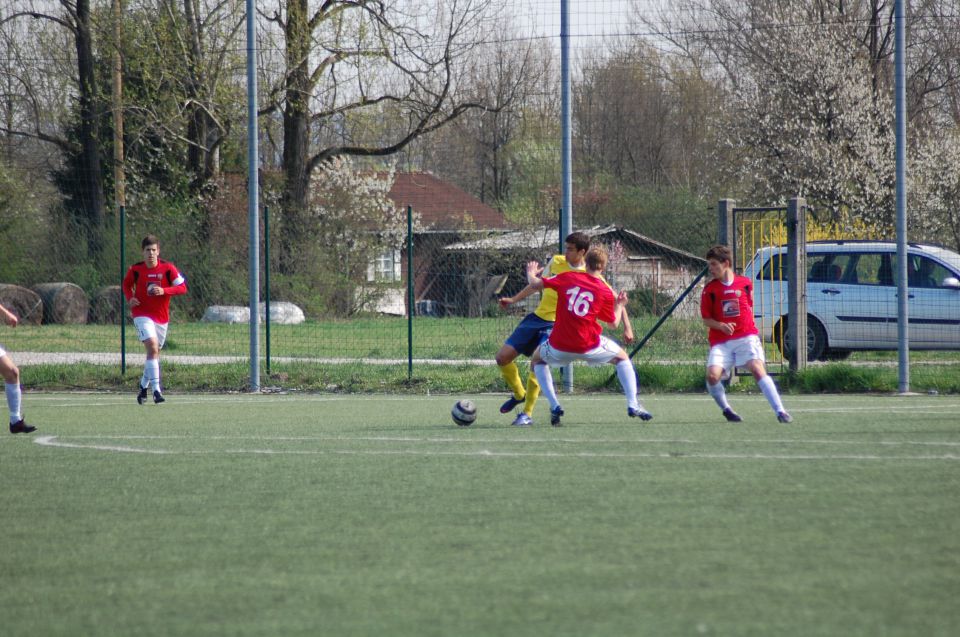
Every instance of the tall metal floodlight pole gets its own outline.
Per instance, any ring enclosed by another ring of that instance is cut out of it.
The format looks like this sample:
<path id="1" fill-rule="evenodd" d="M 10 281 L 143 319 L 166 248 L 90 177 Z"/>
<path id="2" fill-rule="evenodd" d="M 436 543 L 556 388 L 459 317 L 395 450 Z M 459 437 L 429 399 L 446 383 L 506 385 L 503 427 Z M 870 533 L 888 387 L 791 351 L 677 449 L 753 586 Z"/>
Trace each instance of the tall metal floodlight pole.
<path id="1" fill-rule="evenodd" d="M 250 342 L 249 358 L 250 362 L 250 390 L 257 393 L 260 389 L 259 328 L 259 239 L 258 142 L 257 97 L 255 22 L 255 0 L 246 0 L 247 22 L 247 67 L 248 153 L 248 180 L 249 266 Z"/>
<path id="2" fill-rule="evenodd" d="M 906 130 L 905 57 L 904 0 L 895 0 L 895 118 L 896 140 L 896 221 L 897 243 L 897 277 L 898 355 L 898 377 L 899 393 L 909 392 L 909 323 L 907 269 L 906 172 Z"/>
<path id="3" fill-rule="evenodd" d="M 560 33 L 561 55 L 561 91 L 562 107 L 561 120 L 562 134 L 561 221 L 561 240 L 570 234 L 572 227 L 573 210 L 572 201 L 572 183 L 571 102 L 569 8 L 569 0 L 561 0 L 561 16 Z M 573 367 L 571 363 L 564 367 L 563 381 L 564 391 L 571 392 L 573 388 Z"/>

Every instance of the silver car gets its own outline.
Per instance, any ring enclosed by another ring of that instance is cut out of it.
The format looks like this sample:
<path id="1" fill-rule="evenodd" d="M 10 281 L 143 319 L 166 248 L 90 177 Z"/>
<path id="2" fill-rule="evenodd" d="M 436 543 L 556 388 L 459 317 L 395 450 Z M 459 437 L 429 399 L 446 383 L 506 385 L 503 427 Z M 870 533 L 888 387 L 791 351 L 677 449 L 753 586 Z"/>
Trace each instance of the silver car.
<path id="1" fill-rule="evenodd" d="M 897 290 L 895 276 L 897 269 L 896 243 L 873 241 L 825 241 L 807 243 L 808 360 L 845 358 L 853 350 L 897 350 Z M 908 244 L 908 293 L 909 347 L 917 350 L 960 349 L 960 254 L 939 246 L 923 244 Z M 766 340 L 776 342 L 782 351 L 789 350 L 789 342 L 785 343 L 787 314 L 786 246 L 761 248 L 742 273 L 754 281 L 754 311 L 757 325 Z"/>

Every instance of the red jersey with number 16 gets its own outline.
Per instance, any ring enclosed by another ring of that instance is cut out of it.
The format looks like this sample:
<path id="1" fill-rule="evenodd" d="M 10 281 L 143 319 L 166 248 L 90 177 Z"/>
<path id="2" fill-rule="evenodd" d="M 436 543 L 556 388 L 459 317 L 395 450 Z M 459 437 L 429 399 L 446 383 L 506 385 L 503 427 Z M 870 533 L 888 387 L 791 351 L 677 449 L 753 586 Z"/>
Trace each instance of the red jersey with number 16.
<path id="1" fill-rule="evenodd" d="M 131 313 L 135 317 L 147 317 L 160 324 L 165 324 L 169 322 L 169 312 L 170 296 L 183 294 L 187 291 L 185 279 L 173 264 L 161 259 L 155 268 L 148 268 L 145 262 L 139 262 L 131 266 L 123 279 L 122 286 L 123 293 L 128 301 L 135 296 L 139 301 L 139 305 L 132 307 Z M 164 289 L 164 295 L 148 295 L 148 289 L 149 285 L 158 285 Z"/>
<path id="2" fill-rule="evenodd" d="M 705 286 L 701 300 L 701 317 L 727 323 L 733 323 L 735 327 L 733 333 L 729 335 L 719 330 L 710 328 L 708 332 L 708 342 L 712 345 L 759 333 L 754 320 L 753 309 L 752 283 L 749 278 L 735 274 L 734 280 L 728 285 L 717 279 L 712 280 Z"/>
<path id="3" fill-rule="evenodd" d="M 580 353 L 588 352 L 599 345 L 603 328 L 597 321 L 613 323 L 615 319 L 615 296 L 608 284 L 602 279 L 583 272 L 568 271 L 551 278 L 543 278 L 544 287 L 557 290 L 556 320 L 549 338 L 550 345 L 557 349 L 565 352 Z"/>

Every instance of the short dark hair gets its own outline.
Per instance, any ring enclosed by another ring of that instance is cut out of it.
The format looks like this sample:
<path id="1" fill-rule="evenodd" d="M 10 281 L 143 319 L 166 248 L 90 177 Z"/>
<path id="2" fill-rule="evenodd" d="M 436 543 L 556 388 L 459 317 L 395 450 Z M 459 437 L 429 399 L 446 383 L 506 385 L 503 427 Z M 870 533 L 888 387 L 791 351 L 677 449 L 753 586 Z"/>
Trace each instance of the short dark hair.
<path id="1" fill-rule="evenodd" d="M 727 245 L 718 244 L 710 248 L 707 252 L 705 258 L 708 260 L 713 259 L 719 262 L 726 262 L 732 264 L 732 251 Z"/>
<path id="2" fill-rule="evenodd" d="M 147 234 L 143 239 L 141 243 L 141 250 L 151 245 L 159 245 L 159 240 L 156 236 L 152 234 Z"/>
<path id="3" fill-rule="evenodd" d="M 589 250 L 591 242 L 589 236 L 582 232 L 574 232 L 568 235 L 565 240 L 565 244 L 573 244 L 578 251 L 585 251 Z"/>

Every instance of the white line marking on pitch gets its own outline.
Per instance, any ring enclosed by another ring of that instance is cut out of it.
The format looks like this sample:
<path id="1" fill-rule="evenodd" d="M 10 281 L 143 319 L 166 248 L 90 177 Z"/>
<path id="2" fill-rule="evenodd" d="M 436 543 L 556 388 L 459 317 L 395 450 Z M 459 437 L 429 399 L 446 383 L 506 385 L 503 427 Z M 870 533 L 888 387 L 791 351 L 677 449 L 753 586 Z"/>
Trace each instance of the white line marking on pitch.
<path id="1" fill-rule="evenodd" d="M 474 439 L 461 437 L 361 436 L 270 436 L 248 435 L 219 435 L 197 436 L 192 435 L 110 434 L 78 434 L 65 436 L 70 439 L 97 440 L 239 440 L 291 442 L 327 441 L 344 442 L 403 442 L 487 444 L 504 443 L 528 444 L 533 443 L 602 444 L 636 443 L 641 444 L 714 444 L 719 442 L 730 443 L 794 445 L 828 445 L 933 446 L 960 447 L 960 441 L 900 441 L 878 440 L 782 439 L 734 439 L 712 440 L 637 438 L 622 439 L 556 438 L 492 438 Z"/>
<path id="2" fill-rule="evenodd" d="M 43 446 L 77 449 L 89 449 L 105 451 L 165 455 L 173 452 L 165 450 L 155 450 L 132 447 L 105 445 L 89 445 L 72 443 L 68 443 L 57 440 L 57 436 L 39 436 L 33 439 L 36 444 Z"/>
<path id="3" fill-rule="evenodd" d="M 87 449 L 99 451 L 164 455 L 228 454 L 277 455 L 347 455 L 440 457 L 445 456 L 468 457 L 543 458 L 564 458 L 661 459 L 680 458 L 734 460 L 859 460 L 863 461 L 902 460 L 915 461 L 938 460 L 954 461 L 960 460 L 960 456 L 951 454 L 928 456 L 890 456 L 845 454 L 841 455 L 787 454 L 747 454 L 666 452 L 652 453 L 598 452 L 528 452 L 496 451 L 485 449 L 470 451 L 368 450 L 344 450 L 340 449 L 318 450 L 237 449 L 217 450 L 192 450 L 180 451 L 109 445 L 90 445 L 62 442 L 55 436 L 38 436 L 33 441 L 40 446 L 74 449 Z"/>

